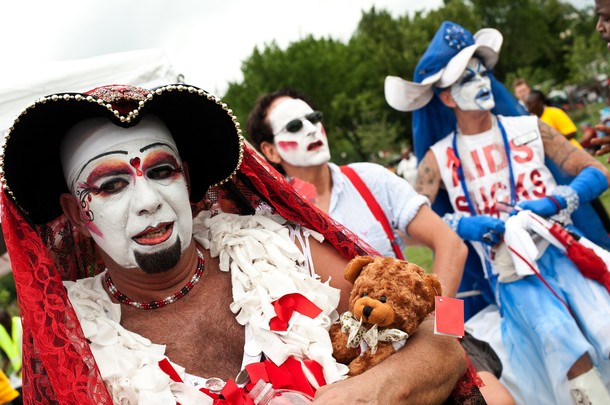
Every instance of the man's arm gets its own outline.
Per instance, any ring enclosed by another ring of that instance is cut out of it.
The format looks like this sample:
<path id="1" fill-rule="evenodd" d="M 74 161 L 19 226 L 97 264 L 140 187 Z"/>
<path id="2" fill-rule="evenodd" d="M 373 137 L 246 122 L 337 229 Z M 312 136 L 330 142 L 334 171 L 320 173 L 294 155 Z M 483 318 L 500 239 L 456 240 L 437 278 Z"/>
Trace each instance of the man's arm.
<path id="1" fill-rule="evenodd" d="M 442 286 L 444 296 L 455 296 L 458 290 L 461 281 L 468 252 L 467 246 L 457 234 L 429 207 L 424 205 L 420 209 L 417 214 L 409 224 L 407 228 L 407 233 L 424 245 L 430 248 L 434 253 L 433 273 L 436 274 Z"/>
<path id="2" fill-rule="evenodd" d="M 433 250 L 435 254 L 434 260 L 433 271 L 438 277 L 443 287 L 443 295 L 450 296 L 455 296 L 462 278 L 464 266 L 468 252 L 467 247 L 460 237 L 437 215 L 428 207 L 422 207 L 416 216 L 407 227 L 408 234 Z M 420 163 L 414 187 L 417 192 L 427 197 L 430 202 L 434 202 L 441 184 L 441 179 L 436 158 L 432 151 L 428 151 Z"/>
<path id="3" fill-rule="evenodd" d="M 583 150 L 577 148 L 573 145 L 562 135 L 557 131 L 545 123 L 539 120 L 538 123 L 544 146 L 546 156 L 550 158 L 558 167 L 559 169 L 572 176 L 577 176 L 585 167 L 593 167 L 601 171 L 606 177 L 610 184 L 610 174 L 603 164 L 598 161 Z"/>
<path id="4" fill-rule="evenodd" d="M 422 323 L 417 332 L 412 335 L 403 348 L 376 366 L 362 374 L 321 388 L 317 391 L 314 403 L 337 404 L 355 404 L 359 403 L 382 404 L 438 404 L 443 402 L 450 394 L 459 378 L 464 375 L 467 365 L 466 356 L 457 339 L 433 334 L 434 322 L 430 317 Z"/>
<path id="5" fill-rule="evenodd" d="M 420 162 L 414 187 L 417 192 L 427 197 L 432 204 L 435 200 L 441 185 L 441 179 L 436 158 L 431 150 L 429 150 L 424 157 L 421 162 Z"/>
<path id="6" fill-rule="evenodd" d="M 564 135 L 568 140 L 575 139 L 576 139 L 577 135 L 577 131 L 575 131 Z"/>

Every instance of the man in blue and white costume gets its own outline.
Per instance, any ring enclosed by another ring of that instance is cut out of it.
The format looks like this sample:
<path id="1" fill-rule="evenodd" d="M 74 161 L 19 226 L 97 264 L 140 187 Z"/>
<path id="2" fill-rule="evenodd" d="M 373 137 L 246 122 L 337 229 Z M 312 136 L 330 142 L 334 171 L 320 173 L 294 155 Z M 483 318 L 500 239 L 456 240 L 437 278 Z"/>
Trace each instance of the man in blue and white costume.
<path id="1" fill-rule="evenodd" d="M 535 262 L 541 276 L 517 274 L 503 239 L 506 220 L 517 210 L 528 210 L 536 214 L 568 222 L 575 209 L 597 197 L 608 188 L 610 175 L 603 165 L 572 145 L 560 134 L 533 116 L 522 116 L 515 99 L 493 76 L 490 70 L 496 65 L 503 36 L 495 29 L 482 29 L 474 35 L 454 22 L 443 22 L 416 68 L 413 83 L 397 77 L 386 77 L 385 92 L 388 103 L 397 110 L 413 112 L 414 146 L 420 162 L 415 189 L 434 203 L 443 187 L 453 212 L 443 217 L 463 239 L 470 242 L 480 256 L 488 286 L 502 315 L 501 331 L 503 347 L 494 347 L 517 378 L 509 387 L 519 403 L 569 404 L 588 399 L 591 403 L 610 403 L 607 384 L 610 380 L 610 295 L 600 284 L 584 277 L 561 250 L 551 245 L 541 247 Z M 559 187 L 545 159 L 573 178 L 569 185 Z M 509 265 L 500 266 L 500 258 L 507 258 Z"/>

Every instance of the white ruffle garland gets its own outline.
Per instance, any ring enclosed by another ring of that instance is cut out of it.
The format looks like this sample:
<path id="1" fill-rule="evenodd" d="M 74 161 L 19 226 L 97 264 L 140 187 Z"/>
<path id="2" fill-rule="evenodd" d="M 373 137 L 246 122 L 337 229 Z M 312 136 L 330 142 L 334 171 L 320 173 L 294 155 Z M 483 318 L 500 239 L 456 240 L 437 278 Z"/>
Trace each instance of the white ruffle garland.
<path id="1" fill-rule="evenodd" d="M 220 269 L 231 273 L 233 300 L 231 308 L 240 324 L 247 325 L 252 341 L 248 343 L 250 355 L 254 346 L 275 364 L 280 365 L 289 357 L 314 360 L 322 365 L 327 384 L 345 378 L 348 370 L 346 366 L 336 362 L 332 355 L 332 344 L 328 333 L 331 323 L 339 318 L 336 309 L 341 293 L 326 282 L 322 283 L 319 278 L 310 276 L 304 265 L 305 257 L 292 240 L 285 220 L 279 216 L 260 215 L 246 216 L 224 213 L 214 216 L 204 210 L 195 218 L 193 229 L 194 238 L 215 257 L 219 257 Z M 297 313 L 293 314 L 286 332 L 270 331 L 268 322 L 276 315 L 271 303 L 283 296 L 292 293 L 300 293 L 321 309 L 322 313 L 313 319 Z M 301 229 L 320 241 L 324 238 L 320 235 L 310 230 Z M 310 384 L 317 386 L 315 379 L 310 376 Z"/>
<path id="2" fill-rule="evenodd" d="M 247 216 L 221 213 L 212 217 L 208 211 L 203 211 L 194 220 L 193 237 L 211 253 L 212 257 L 219 257 L 220 270 L 231 273 L 233 301 L 230 306 L 238 322 L 248 328 L 247 357 L 255 360 L 261 352 L 279 366 L 291 355 L 299 360 L 313 359 L 322 365 L 325 379 L 329 383 L 344 379 L 349 369 L 332 358 L 332 345 L 328 333 L 331 323 L 337 319 L 336 307 L 339 301 L 339 290 L 309 275 L 303 264 L 305 257 L 292 240 L 285 220 L 278 216 L 259 215 Z M 178 403 L 199 404 L 212 404 L 211 398 L 187 384 L 173 382 L 158 366 L 158 362 L 165 358 L 165 346 L 155 344 L 138 334 L 128 331 L 120 325 L 121 314 L 120 305 L 112 302 L 103 287 L 103 273 L 94 277 L 64 283 L 86 338 L 91 342 L 90 348 L 115 404 L 142 404 L 161 405 Z M 269 330 L 269 321 L 276 315 L 271 303 L 286 294 L 301 293 L 323 311 L 314 320 L 297 313 L 293 314 L 286 332 L 277 332 Z M 184 368 L 171 363 L 183 380 L 186 374 Z M 301 230 L 322 241 L 322 235 L 309 230 Z M 317 386 L 315 379 L 304 369 L 312 385 Z"/>

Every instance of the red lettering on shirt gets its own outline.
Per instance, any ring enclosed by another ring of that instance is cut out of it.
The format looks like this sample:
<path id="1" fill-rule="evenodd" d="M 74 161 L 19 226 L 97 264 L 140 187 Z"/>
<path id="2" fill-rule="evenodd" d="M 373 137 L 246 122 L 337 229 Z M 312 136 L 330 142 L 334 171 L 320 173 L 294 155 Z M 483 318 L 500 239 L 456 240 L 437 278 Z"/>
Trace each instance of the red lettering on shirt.
<path id="1" fill-rule="evenodd" d="M 454 206 L 455 206 L 457 211 L 469 213 L 470 212 L 467 200 L 466 200 L 465 196 L 462 195 L 457 197 Z"/>
<path id="2" fill-rule="evenodd" d="M 530 179 L 535 188 L 531 192 L 538 198 L 540 198 L 546 196 L 546 187 L 542 180 L 541 179 L 542 176 L 539 170 L 535 169 L 531 172 L 530 177 Z"/>
<path id="3" fill-rule="evenodd" d="M 491 207 L 493 199 L 493 192 L 492 195 L 487 195 L 485 191 L 485 188 L 481 187 L 480 187 L 478 191 L 481 197 L 482 206 L 478 207 L 478 211 L 483 214 L 489 214 L 491 211 Z"/>
<path id="4" fill-rule="evenodd" d="M 520 163 L 525 163 L 530 161 L 533 159 L 534 153 L 531 147 L 527 146 L 528 145 L 515 146 L 514 142 L 511 140 L 510 144 L 510 148 L 513 153 L 515 162 Z"/>
<path id="5" fill-rule="evenodd" d="M 496 144 L 492 144 L 483 148 L 483 153 L 489 169 L 490 173 L 494 173 L 507 167 L 507 163 L 506 154 L 503 149 Z"/>
<path id="6" fill-rule="evenodd" d="M 498 190 L 505 190 L 508 188 L 507 185 L 501 182 L 495 182 L 491 187 L 491 199 L 494 201 L 499 202 L 503 202 L 508 203 L 507 199 L 506 201 L 506 196 L 502 197 L 497 197 L 497 194 Z"/>
<path id="7" fill-rule="evenodd" d="M 485 174 L 477 151 L 476 150 L 472 150 L 471 155 L 477 171 L 478 177 L 482 177 Z"/>
<path id="8" fill-rule="evenodd" d="M 451 170 L 453 187 L 457 185 L 459 181 L 459 176 L 458 169 L 460 165 L 460 161 L 455 154 L 453 148 L 448 147 L 446 151 L 447 163 L 447 168 Z"/>
<path id="9" fill-rule="evenodd" d="M 518 201 L 525 200 L 530 200 L 531 198 L 529 194 L 524 186 L 525 173 L 520 173 L 517 179 L 516 186 L 517 199 Z"/>
<path id="10" fill-rule="evenodd" d="M 516 187 L 518 201 L 527 200 L 534 198 L 540 198 L 546 196 L 546 186 L 541 179 L 542 175 L 538 169 L 534 169 L 526 176 L 526 173 L 523 173 L 518 176 Z M 531 189 L 531 196 L 527 189 L 524 184 L 526 177 L 530 181 L 533 186 Z"/>

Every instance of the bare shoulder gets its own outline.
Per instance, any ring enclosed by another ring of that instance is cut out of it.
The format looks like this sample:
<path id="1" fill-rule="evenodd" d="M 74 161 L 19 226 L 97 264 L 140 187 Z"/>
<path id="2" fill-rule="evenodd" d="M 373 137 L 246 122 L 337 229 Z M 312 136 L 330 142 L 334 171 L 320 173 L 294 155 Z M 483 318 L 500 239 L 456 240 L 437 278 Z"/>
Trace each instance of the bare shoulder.
<path id="1" fill-rule="evenodd" d="M 435 155 L 430 149 L 428 151 L 422 160 L 419 165 L 416 179 L 414 187 L 417 192 L 427 197 L 433 203 L 435 199 L 441 182 L 440 173 Z"/>

